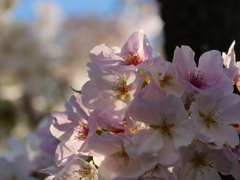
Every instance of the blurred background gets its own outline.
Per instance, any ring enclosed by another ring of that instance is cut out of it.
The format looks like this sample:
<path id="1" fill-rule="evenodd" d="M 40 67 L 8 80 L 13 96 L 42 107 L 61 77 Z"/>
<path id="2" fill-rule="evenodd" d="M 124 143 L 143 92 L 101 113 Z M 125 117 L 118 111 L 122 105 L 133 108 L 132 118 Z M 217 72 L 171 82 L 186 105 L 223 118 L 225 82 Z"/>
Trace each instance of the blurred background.
<path id="1" fill-rule="evenodd" d="M 240 0 L 194 0 L 186 0 L 182 1 L 176 0 L 75 0 L 68 1 L 64 0 L 0 0 L 0 155 L 12 150 L 12 144 L 18 144 L 15 139 L 10 140 L 10 145 L 8 145 L 9 137 L 14 136 L 23 142 L 27 134 L 35 131 L 41 121 L 53 111 L 65 111 L 65 103 L 74 92 L 70 87 L 80 91 L 84 83 L 88 80 L 87 75 L 86 64 L 89 60 L 89 53 L 94 46 L 105 43 L 111 46 L 122 47 L 129 35 L 142 28 L 152 44 L 155 55 L 159 53 L 167 60 L 171 61 L 175 47 L 182 45 L 189 45 L 196 53 L 196 62 L 203 52 L 214 49 L 226 53 L 232 41 L 236 39 L 236 55 L 240 50 L 238 44 L 240 40 Z M 52 162 L 46 166 L 42 165 L 38 169 L 48 167 Z M 23 149 L 23 154 L 29 153 Z M 3 161 L 0 158 L 0 168 Z"/>

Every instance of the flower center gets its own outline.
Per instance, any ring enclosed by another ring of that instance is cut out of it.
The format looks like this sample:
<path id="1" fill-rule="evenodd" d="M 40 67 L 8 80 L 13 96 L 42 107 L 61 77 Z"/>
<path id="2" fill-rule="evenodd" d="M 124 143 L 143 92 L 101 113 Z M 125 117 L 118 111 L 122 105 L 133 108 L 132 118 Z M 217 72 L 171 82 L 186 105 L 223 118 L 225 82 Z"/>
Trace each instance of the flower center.
<path id="1" fill-rule="evenodd" d="M 152 124 L 148 126 L 154 129 L 154 130 L 158 130 L 161 131 L 161 132 L 163 135 L 169 137 L 167 138 L 171 138 L 172 136 L 172 132 L 171 128 L 175 125 L 171 122 L 168 122 L 165 118 L 164 120 L 160 120 L 160 125 L 156 125 Z"/>
<path id="2" fill-rule="evenodd" d="M 80 180 L 85 179 L 89 180 L 93 180 L 93 171 L 90 167 L 89 169 L 84 168 L 84 170 L 74 170 L 73 173 L 74 177 L 79 179 Z"/>
<path id="3" fill-rule="evenodd" d="M 136 49 L 135 51 L 131 52 L 130 51 L 128 56 L 127 54 L 125 57 L 122 58 L 129 63 L 127 64 L 130 65 L 132 64 L 136 66 L 137 65 L 143 62 L 139 55 L 138 54 Z"/>
<path id="4" fill-rule="evenodd" d="M 124 96 L 128 98 L 130 98 L 130 95 L 128 94 L 129 90 L 129 86 L 128 88 L 126 81 L 126 78 L 122 78 L 124 79 L 120 81 L 118 78 L 118 82 L 119 81 L 117 84 L 115 80 L 114 82 L 116 85 L 112 87 L 114 91 L 115 94 L 117 94 L 117 99 L 120 99 Z"/>
<path id="5" fill-rule="evenodd" d="M 164 78 L 161 78 L 162 74 L 163 73 L 158 73 L 159 77 L 159 82 L 162 88 L 163 87 L 166 85 L 169 85 L 171 80 L 176 79 L 174 78 L 176 77 L 171 74 L 167 72 L 168 73 L 164 73 L 166 74 L 162 77 Z"/>
<path id="6" fill-rule="evenodd" d="M 218 121 L 218 119 L 215 114 L 218 113 L 219 115 L 220 111 L 216 110 L 214 111 L 210 111 L 212 112 L 207 111 L 207 115 L 206 115 L 199 111 L 199 114 L 202 119 L 203 117 L 203 122 L 205 123 L 207 127 L 213 126 L 218 127 L 218 125 L 219 125 L 217 121 Z M 221 118 L 220 120 L 222 120 Z"/>
<path id="7" fill-rule="evenodd" d="M 74 128 L 74 131 L 78 132 L 77 133 L 76 137 L 75 135 L 75 140 L 85 140 L 87 137 L 89 130 L 88 125 L 83 123 L 84 124 L 80 124 L 80 122 L 78 126 Z"/>
<path id="8" fill-rule="evenodd" d="M 208 160 L 206 158 L 207 154 L 206 153 L 202 153 L 196 152 L 194 159 L 193 159 L 189 162 L 193 163 L 193 168 L 198 168 L 196 169 L 200 168 L 200 169 L 204 167 L 210 167 Z"/>
<path id="9" fill-rule="evenodd" d="M 206 80 L 204 78 L 204 73 L 202 73 L 202 72 L 198 70 L 199 71 L 195 71 L 195 69 L 191 70 L 190 69 L 189 76 L 189 82 L 195 86 L 199 88 L 201 88 L 201 86 L 203 86 L 206 82 Z"/>
<path id="10" fill-rule="evenodd" d="M 130 159 L 132 162 L 132 159 L 130 158 L 129 157 L 127 153 L 126 153 L 124 149 L 121 151 L 119 151 L 114 154 L 113 154 L 108 157 L 113 157 L 113 158 L 117 160 L 115 161 L 119 161 L 119 160 L 123 162 L 124 166 L 125 164 L 126 166 Z"/>

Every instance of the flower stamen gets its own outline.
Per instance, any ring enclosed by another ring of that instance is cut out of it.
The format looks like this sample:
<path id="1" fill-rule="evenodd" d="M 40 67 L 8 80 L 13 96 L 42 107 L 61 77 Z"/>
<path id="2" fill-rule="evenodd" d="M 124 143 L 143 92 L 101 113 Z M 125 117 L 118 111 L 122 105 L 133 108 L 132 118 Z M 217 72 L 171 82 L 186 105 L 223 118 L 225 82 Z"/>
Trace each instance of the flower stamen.
<path id="1" fill-rule="evenodd" d="M 162 87 L 166 86 L 164 85 L 169 85 L 171 80 L 175 79 L 176 77 L 173 75 L 167 72 L 167 74 L 166 72 L 162 79 L 160 79 L 162 75 L 162 73 L 158 73 L 159 77 L 159 83 L 161 86 Z"/>
<path id="2" fill-rule="evenodd" d="M 80 124 L 78 126 L 74 128 L 74 131 L 78 132 L 77 133 L 76 137 L 75 135 L 75 140 L 85 140 L 87 138 L 89 130 L 88 125 L 84 123 L 82 124 L 78 123 Z"/>
<path id="3" fill-rule="evenodd" d="M 172 134 L 170 133 L 174 132 L 170 129 L 175 125 L 171 122 L 168 122 L 165 118 L 164 120 L 160 120 L 160 125 L 156 125 L 152 124 L 148 126 L 154 129 L 154 130 L 158 130 L 162 132 L 161 133 L 165 136 L 168 136 L 168 138 L 172 138 Z"/>
<path id="4" fill-rule="evenodd" d="M 122 98 L 124 96 L 128 98 L 130 98 L 130 95 L 128 94 L 129 90 L 129 87 L 127 85 L 126 78 L 124 78 L 120 81 L 118 78 L 119 83 L 115 83 L 117 82 L 115 80 L 114 82 L 116 85 L 112 87 L 114 91 L 114 93 L 118 94 L 117 95 L 117 98 L 118 100 Z"/>
<path id="5" fill-rule="evenodd" d="M 84 179 L 85 178 L 89 180 L 93 180 L 93 171 L 90 167 L 89 169 L 84 168 L 84 170 L 75 170 L 73 171 L 73 175 L 80 180 Z"/>
<path id="6" fill-rule="evenodd" d="M 204 80 L 204 73 L 203 73 L 200 71 L 198 69 L 197 73 L 194 68 L 193 70 L 190 70 L 189 75 L 189 82 L 195 86 L 199 88 L 207 82 L 205 78 Z"/>
<path id="7" fill-rule="evenodd" d="M 128 62 L 128 65 L 131 65 L 132 64 L 136 66 L 141 63 L 143 62 L 141 58 L 140 57 L 137 52 L 139 50 L 137 49 L 132 52 L 129 52 L 129 55 L 124 56 L 123 59 Z"/>

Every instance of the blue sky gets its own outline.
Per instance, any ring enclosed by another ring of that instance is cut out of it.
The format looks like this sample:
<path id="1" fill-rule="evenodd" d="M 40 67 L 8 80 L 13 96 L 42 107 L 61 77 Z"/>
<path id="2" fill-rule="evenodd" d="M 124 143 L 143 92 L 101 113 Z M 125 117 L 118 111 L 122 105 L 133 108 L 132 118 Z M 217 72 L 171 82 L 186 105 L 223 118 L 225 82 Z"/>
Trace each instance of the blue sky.
<path id="1" fill-rule="evenodd" d="M 42 1 L 49 2 L 57 2 L 66 14 L 73 14 L 84 15 L 90 12 L 92 12 L 96 13 L 100 15 L 109 14 L 113 13 L 116 8 L 119 8 L 122 4 L 123 0 L 19 0 L 19 4 L 15 7 L 14 12 L 16 19 L 21 20 L 30 20 L 34 19 L 33 6 L 36 2 Z"/>

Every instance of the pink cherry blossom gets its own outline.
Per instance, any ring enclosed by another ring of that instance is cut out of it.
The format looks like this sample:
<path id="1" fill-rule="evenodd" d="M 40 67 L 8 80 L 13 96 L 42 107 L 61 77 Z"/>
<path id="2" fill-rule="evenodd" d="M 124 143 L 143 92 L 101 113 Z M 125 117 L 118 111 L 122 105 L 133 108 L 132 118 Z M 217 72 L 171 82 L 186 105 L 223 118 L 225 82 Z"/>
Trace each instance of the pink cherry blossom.
<path id="1" fill-rule="evenodd" d="M 132 65 L 136 66 L 141 63 L 145 60 L 151 58 L 152 56 L 152 48 L 146 36 L 143 32 L 142 30 L 140 31 L 134 32 L 128 39 L 121 49 L 117 47 L 112 47 L 112 48 L 105 44 L 100 45 L 93 48 L 90 53 L 90 57 L 92 62 L 96 62 L 102 65 L 107 66 L 113 66 Z"/>
<path id="2" fill-rule="evenodd" d="M 159 158 L 159 163 L 165 165 L 173 164 L 178 160 L 179 156 L 177 151 L 180 146 L 188 145 L 192 140 L 194 135 L 191 129 L 191 121 L 188 120 L 188 117 L 183 105 L 179 98 L 171 94 L 161 100 L 155 99 L 142 98 L 134 104 L 133 118 L 136 118 L 135 121 L 140 121 L 146 124 L 147 128 L 139 130 L 133 135 L 132 140 L 133 144 L 138 155 L 145 154 L 151 154 L 158 153 Z"/>
<path id="3" fill-rule="evenodd" d="M 126 119 L 128 123 L 128 128 L 135 128 L 139 129 L 142 123 L 138 121 L 139 122 L 135 121 L 137 119 L 133 117 L 135 115 L 132 113 L 134 109 L 134 102 L 138 101 L 138 99 L 143 98 L 153 98 L 158 99 L 160 100 L 166 96 L 167 96 L 167 92 L 163 89 L 158 86 L 155 82 L 156 81 L 150 81 L 145 88 L 141 90 L 137 95 L 135 99 L 133 99 L 131 106 L 128 108 L 126 114 L 127 114 Z"/>
<path id="4" fill-rule="evenodd" d="M 96 132 L 96 128 L 97 128 L 96 124 L 97 118 L 96 112 L 89 113 L 89 117 L 84 110 L 84 108 L 81 104 L 81 94 L 71 97 L 70 101 L 76 109 L 77 113 L 73 111 L 69 110 L 64 112 L 55 112 L 50 115 L 54 118 L 51 127 L 50 125 L 50 130 L 53 135 L 54 136 L 61 141 L 56 150 L 57 162 L 58 165 L 64 163 L 70 159 L 71 159 L 80 153 L 86 153 L 92 151 L 88 147 L 88 142 L 87 144 L 88 139 L 92 134 Z M 78 106 L 73 102 L 79 102 Z M 88 119 L 84 119 L 83 116 L 86 118 Z"/>
<path id="5" fill-rule="evenodd" d="M 143 63 L 138 66 L 139 69 L 142 69 L 140 68 L 147 70 L 150 74 L 151 80 L 155 81 L 158 85 L 160 87 L 164 89 L 169 93 L 167 94 L 173 94 L 179 97 L 184 93 L 186 89 L 183 83 L 178 78 L 176 70 L 175 65 L 170 62 L 164 60 L 162 57 L 158 56 L 143 62 Z"/>
<path id="6" fill-rule="evenodd" d="M 229 94 L 225 96 L 223 90 L 219 88 L 215 88 L 211 89 L 205 90 L 199 93 L 196 97 L 196 101 L 191 104 L 190 110 L 191 114 L 191 118 L 197 130 L 207 142 L 214 142 L 217 146 L 222 147 L 226 141 L 232 147 L 233 147 L 239 144 L 239 140 L 237 131 L 229 124 L 235 124 L 239 123 L 240 111 L 239 112 L 240 106 L 240 97 L 236 94 Z"/>
<path id="7" fill-rule="evenodd" d="M 134 70 L 127 68 L 108 68 L 102 67 L 95 63 L 89 63 L 89 74 L 90 80 L 83 86 L 82 91 L 82 101 L 84 106 L 90 109 L 92 109 L 106 113 L 110 117 L 118 121 L 122 121 L 125 116 L 125 112 L 137 92 L 141 90 L 141 86 L 143 82 L 143 78 Z"/>
<path id="8" fill-rule="evenodd" d="M 152 48 L 146 36 L 143 32 L 142 30 L 132 34 L 122 48 L 120 54 L 127 63 L 128 64 L 132 64 L 136 66 L 137 65 L 143 62 L 143 61 L 152 57 Z"/>
<path id="9" fill-rule="evenodd" d="M 220 176 L 219 176 L 218 172 L 223 172 L 221 173 L 229 174 L 231 171 L 233 166 L 231 161 L 228 156 L 225 149 L 215 150 L 217 149 L 209 149 L 207 145 L 203 143 L 193 143 L 189 145 L 185 147 L 185 146 L 179 148 L 179 152 L 181 156 L 181 160 L 179 165 L 175 166 L 174 170 L 173 168 L 173 173 L 176 179 L 177 180 L 195 180 L 193 179 L 200 180 L 221 180 Z"/>
<path id="10" fill-rule="evenodd" d="M 226 68 L 224 69 L 228 77 L 232 80 L 234 79 L 234 78 L 237 74 L 238 69 L 236 65 L 236 57 L 234 48 L 235 44 L 235 41 L 233 41 L 233 42 L 229 48 L 227 55 L 226 53 L 222 53 L 222 56 L 224 60 L 224 65 Z"/>
<path id="11" fill-rule="evenodd" d="M 235 44 L 235 42 L 234 40 L 230 47 L 227 54 L 223 53 L 222 56 L 224 60 L 224 66 L 226 67 L 225 71 L 229 78 L 233 80 L 234 84 L 236 84 L 237 87 L 240 92 L 240 62 L 236 62 L 236 56 L 234 48 Z"/>
<path id="12" fill-rule="evenodd" d="M 214 50 L 206 52 L 200 57 L 198 67 L 194 61 L 194 53 L 190 47 L 186 46 L 180 46 L 182 48 L 176 47 L 174 54 L 173 63 L 176 67 L 179 78 L 184 83 L 186 87 L 188 92 L 196 91 L 199 92 L 206 89 L 219 87 L 219 88 L 223 89 L 224 93 L 227 94 L 233 92 L 232 80 L 224 73 L 223 64 L 223 59 L 219 51 Z"/>
<path id="13" fill-rule="evenodd" d="M 147 170 L 151 169 L 157 164 L 156 157 L 152 156 L 149 156 L 136 159 L 136 155 L 131 156 L 127 153 L 132 153 L 132 149 L 129 142 L 126 138 L 121 138 L 121 135 L 105 135 L 101 136 L 95 135 L 90 138 L 89 142 L 89 146 L 96 152 L 105 157 L 98 165 L 99 167 L 98 171 L 99 175 L 99 180 L 111 180 L 116 177 L 133 178 L 137 178 Z M 96 157 L 94 155 L 94 163 Z M 150 169 L 144 169 L 148 167 Z"/>
<path id="14" fill-rule="evenodd" d="M 98 180 L 98 172 L 96 168 L 92 164 L 87 162 L 81 158 L 77 157 L 60 166 L 53 166 L 42 170 L 39 172 L 49 174 L 51 175 L 45 180 L 80 180 L 78 179 L 85 180 Z"/>

